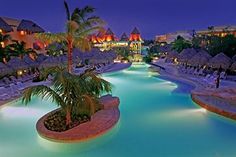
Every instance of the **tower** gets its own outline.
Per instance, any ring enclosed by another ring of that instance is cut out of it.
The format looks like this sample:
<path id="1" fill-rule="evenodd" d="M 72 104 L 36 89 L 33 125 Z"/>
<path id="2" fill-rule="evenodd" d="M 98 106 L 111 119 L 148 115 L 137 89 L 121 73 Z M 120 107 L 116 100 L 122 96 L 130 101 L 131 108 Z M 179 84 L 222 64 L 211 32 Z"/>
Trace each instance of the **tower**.
<path id="1" fill-rule="evenodd" d="M 106 42 L 110 42 L 115 41 L 115 36 L 111 29 L 109 28 L 108 28 L 105 34 L 105 40 Z"/>
<path id="2" fill-rule="evenodd" d="M 135 27 L 131 33 L 130 36 L 129 40 L 130 42 L 130 48 L 131 52 L 136 53 L 137 53 L 141 54 L 142 44 L 143 42 L 141 38 L 141 35 L 138 29 Z"/>

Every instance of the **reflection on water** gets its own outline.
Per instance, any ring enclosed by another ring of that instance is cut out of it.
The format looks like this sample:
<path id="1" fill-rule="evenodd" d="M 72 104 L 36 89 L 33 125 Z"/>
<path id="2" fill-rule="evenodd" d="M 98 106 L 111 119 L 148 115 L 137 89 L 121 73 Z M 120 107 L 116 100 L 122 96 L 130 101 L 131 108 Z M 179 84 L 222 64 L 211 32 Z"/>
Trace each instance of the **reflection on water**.
<path id="1" fill-rule="evenodd" d="M 90 157 L 141 157 L 145 156 L 152 157 L 213 157 L 221 156 L 226 157 L 235 157 L 236 153 L 235 149 L 236 143 L 236 123 L 206 111 L 193 103 L 187 92 L 180 93 L 179 89 L 189 90 L 192 88 L 180 82 L 174 82 L 170 80 L 161 79 L 159 75 L 148 71 L 148 65 L 139 63 L 131 66 L 129 69 L 113 73 L 104 74 L 102 77 L 114 84 L 113 95 L 120 97 L 121 103 L 119 107 L 121 115 L 119 122 L 114 128 L 107 133 L 97 138 L 84 142 L 70 144 L 51 142 L 38 136 L 35 126 L 38 119 L 45 114 L 57 108 L 56 104 L 49 101 L 43 101 L 38 98 L 34 98 L 28 106 L 25 106 L 19 101 L 0 109 L 0 156 L 7 157 Z"/>
<path id="2" fill-rule="evenodd" d="M 114 128 L 113 128 L 106 133 L 99 137 L 85 141 L 76 143 L 62 143 L 50 141 L 43 138 L 38 135 L 37 137 L 37 141 L 38 143 L 42 148 L 51 152 L 58 152 L 56 153 L 63 152 L 63 153 L 70 152 L 82 153 L 84 152 L 91 151 L 95 148 L 97 147 L 101 147 L 106 144 L 109 143 L 118 132 L 120 127 L 120 121 L 118 121 Z"/>

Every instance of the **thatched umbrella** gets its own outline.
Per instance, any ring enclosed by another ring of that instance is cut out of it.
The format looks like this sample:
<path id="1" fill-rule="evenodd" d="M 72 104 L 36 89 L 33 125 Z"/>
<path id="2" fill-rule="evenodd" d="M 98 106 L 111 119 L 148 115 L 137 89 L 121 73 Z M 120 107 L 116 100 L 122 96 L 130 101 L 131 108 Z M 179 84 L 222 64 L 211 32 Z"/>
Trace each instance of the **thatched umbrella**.
<path id="1" fill-rule="evenodd" d="M 172 59 L 177 58 L 179 54 L 178 53 L 177 51 L 171 51 L 167 52 L 167 54 L 166 58 L 168 59 Z"/>
<path id="2" fill-rule="evenodd" d="M 28 55 L 26 55 L 23 57 L 23 61 L 31 67 L 38 67 L 39 65 L 39 64 L 36 60 L 32 60 Z"/>
<path id="3" fill-rule="evenodd" d="M 19 57 L 15 57 L 11 59 L 10 60 L 7 64 L 7 66 L 8 66 L 15 70 L 24 70 L 29 68 L 29 65 L 24 62 L 23 60 L 18 58 Z"/>
<path id="4" fill-rule="evenodd" d="M 185 49 L 179 54 L 178 58 L 178 62 L 187 63 L 189 59 L 190 60 L 197 52 L 196 50 L 192 48 L 187 48 L 189 49 Z"/>
<path id="5" fill-rule="evenodd" d="M 21 20 L 21 21 L 18 27 L 17 26 L 17 31 L 23 31 L 35 33 L 42 33 L 44 32 L 44 28 L 43 30 L 40 26 L 33 22 L 28 20 L 24 20 L 25 19 Z"/>
<path id="6" fill-rule="evenodd" d="M 212 57 L 207 51 L 203 50 L 200 51 L 191 58 L 188 62 L 188 64 L 192 65 L 193 66 L 202 66 L 207 64 L 207 63 Z"/>
<path id="7" fill-rule="evenodd" d="M 56 57 L 50 56 L 48 57 L 47 58 L 47 59 L 42 62 L 39 67 L 40 68 L 46 68 L 53 67 L 57 66 L 61 64 L 61 60 L 60 57 Z"/>
<path id="8" fill-rule="evenodd" d="M 61 54 L 60 59 L 61 64 L 65 65 L 65 63 L 66 65 L 68 60 L 67 55 L 62 55 Z"/>
<path id="9" fill-rule="evenodd" d="M 12 73 L 14 70 L 12 69 L 6 65 L 4 63 L 0 62 L 0 76 L 4 76 L 4 75 Z"/>
<path id="10" fill-rule="evenodd" d="M 9 25 L 0 17 L 0 29 L 4 31 L 5 32 L 12 32 L 13 30 L 11 26 Z"/>
<path id="11" fill-rule="evenodd" d="M 230 70 L 232 71 L 236 71 L 236 61 L 231 65 Z"/>
<path id="12" fill-rule="evenodd" d="M 217 55 L 216 56 L 209 60 L 208 65 L 209 66 L 213 68 L 220 68 L 220 67 L 224 69 L 228 69 L 230 66 L 232 62 L 232 60 L 227 56 L 223 53 L 221 53 Z"/>
<path id="13" fill-rule="evenodd" d="M 48 56 L 42 55 L 44 54 L 39 54 L 36 59 L 36 60 L 39 64 L 48 58 L 46 57 Z"/>

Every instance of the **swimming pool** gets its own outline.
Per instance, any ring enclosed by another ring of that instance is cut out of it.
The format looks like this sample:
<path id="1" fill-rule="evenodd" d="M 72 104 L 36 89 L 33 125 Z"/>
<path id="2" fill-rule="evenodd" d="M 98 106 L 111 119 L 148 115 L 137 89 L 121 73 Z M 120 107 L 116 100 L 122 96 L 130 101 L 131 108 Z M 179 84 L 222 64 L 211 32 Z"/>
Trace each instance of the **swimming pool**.
<path id="1" fill-rule="evenodd" d="M 157 74 L 150 72 L 147 65 L 143 64 L 141 65 L 133 65 L 128 69 L 118 72 L 105 74 L 103 77 L 114 85 L 113 94 L 120 97 L 121 102 L 120 106 L 121 116 L 117 125 L 105 135 L 83 143 L 71 144 L 65 144 L 50 142 L 38 136 L 35 128 L 35 124 L 39 118 L 48 112 L 56 108 L 55 104 L 36 98 L 27 106 L 22 105 L 20 101 L 12 103 L 0 109 L 0 157 L 96 157 L 141 157 L 145 156 L 152 157 L 236 157 L 236 122 L 221 117 L 215 114 L 207 112 L 193 103 L 189 95 L 185 93 L 172 92 L 179 86 L 177 84 L 158 78 Z"/>

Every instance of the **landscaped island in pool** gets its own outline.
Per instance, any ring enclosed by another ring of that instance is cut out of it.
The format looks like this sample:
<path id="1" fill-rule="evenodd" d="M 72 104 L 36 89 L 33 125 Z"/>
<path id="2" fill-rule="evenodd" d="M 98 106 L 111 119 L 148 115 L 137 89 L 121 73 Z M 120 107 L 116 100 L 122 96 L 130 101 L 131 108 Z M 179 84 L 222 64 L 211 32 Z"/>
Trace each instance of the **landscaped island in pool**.
<path id="1" fill-rule="evenodd" d="M 235 148 L 236 144 L 236 123 L 232 121 L 212 113 L 207 112 L 192 102 L 190 95 L 184 92 L 173 92 L 180 85 L 158 78 L 156 74 L 148 71 L 148 66 L 144 64 L 132 66 L 128 69 L 119 72 L 104 74 L 103 77 L 114 85 L 113 94 L 120 98 L 120 119 L 117 125 L 106 134 L 95 139 L 81 143 L 67 144 L 56 143 L 45 140 L 38 136 L 35 126 L 36 121 L 48 112 L 56 108 L 56 105 L 50 102 L 42 101 L 38 98 L 34 98 L 30 105 L 26 106 L 22 105 L 20 101 L 12 103 L 0 109 L 0 157 L 26 157 L 30 156 L 39 157 L 111 157 L 141 157 L 145 156 L 152 157 L 221 157 L 236 157 L 236 152 Z"/>

